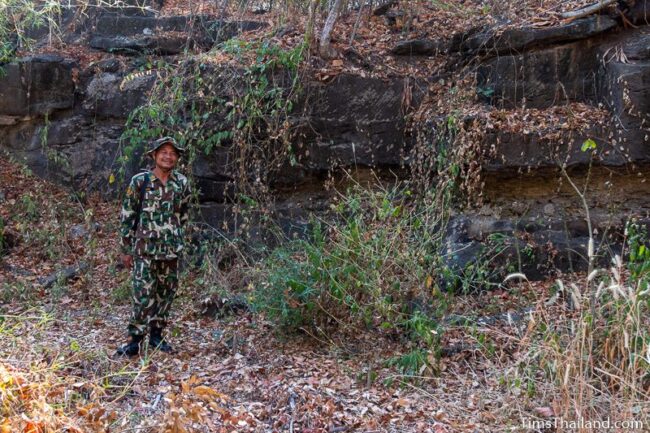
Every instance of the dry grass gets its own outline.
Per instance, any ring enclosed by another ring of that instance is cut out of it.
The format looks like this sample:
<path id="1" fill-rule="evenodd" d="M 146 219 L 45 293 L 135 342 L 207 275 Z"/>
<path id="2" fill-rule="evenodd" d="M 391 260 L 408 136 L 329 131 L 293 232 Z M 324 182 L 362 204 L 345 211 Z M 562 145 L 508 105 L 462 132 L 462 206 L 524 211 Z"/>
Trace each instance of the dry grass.
<path id="1" fill-rule="evenodd" d="M 65 431 L 71 432 L 94 431 L 103 431 L 120 417 L 116 411 L 107 411 L 103 403 L 128 390 L 128 378 L 136 376 L 138 371 L 128 371 L 113 362 L 101 351 L 82 350 L 80 344 L 85 345 L 89 342 L 64 337 L 58 340 L 40 338 L 54 327 L 61 326 L 61 321 L 42 309 L 33 309 L 17 314 L 0 314 L 0 332 L 2 339 L 0 370 L 0 415 L 3 431 L 39 433 Z M 116 385 L 121 381 L 125 385 Z"/>
<path id="2" fill-rule="evenodd" d="M 647 313 L 650 302 L 647 281 L 629 278 L 629 272 L 617 255 L 611 268 L 596 270 L 582 279 L 570 282 L 556 281 L 557 292 L 549 299 L 540 300 L 519 340 L 516 362 L 510 366 L 510 377 L 526 386 L 531 398 L 524 398 L 518 410 L 551 420 L 556 419 L 566 423 L 574 422 L 595 425 L 607 420 L 611 423 L 639 423 L 628 429 L 623 428 L 617 431 L 640 431 L 640 426 L 650 426 L 650 318 Z M 572 431 L 566 424 L 557 431 Z M 576 431 L 586 431 L 590 429 L 580 428 Z M 534 401 L 539 406 L 530 407 Z"/>

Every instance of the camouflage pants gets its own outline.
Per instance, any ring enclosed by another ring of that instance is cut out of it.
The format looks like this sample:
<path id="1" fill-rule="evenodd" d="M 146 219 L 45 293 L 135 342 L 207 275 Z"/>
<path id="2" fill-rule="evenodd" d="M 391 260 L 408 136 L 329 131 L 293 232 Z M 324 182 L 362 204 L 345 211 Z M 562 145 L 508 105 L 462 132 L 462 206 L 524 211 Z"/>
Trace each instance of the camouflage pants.
<path id="1" fill-rule="evenodd" d="M 144 257 L 135 256 L 133 267 L 133 315 L 128 327 L 129 335 L 143 335 L 149 327 L 163 328 L 166 326 L 170 308 L 173 301 L 178 283 L 178 260 L 156 260 Z"/>

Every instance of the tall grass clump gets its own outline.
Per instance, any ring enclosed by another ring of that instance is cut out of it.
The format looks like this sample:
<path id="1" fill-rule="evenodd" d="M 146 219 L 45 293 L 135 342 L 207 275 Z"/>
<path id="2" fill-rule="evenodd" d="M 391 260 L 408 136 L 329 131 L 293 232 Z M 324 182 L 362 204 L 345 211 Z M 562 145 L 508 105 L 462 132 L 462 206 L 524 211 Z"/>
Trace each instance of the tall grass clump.
<path id="1" fill-rule="evenodd" d="M 373 329 L 410 337 L 419 344 L 429 347 L 436 345 L 440 335 L 436 318 L 444 303 L 444 296 L 437 290 L 432 273 L 440 240 L 441 215 L 434 208 L 416 204 L 408 188 L 396 187 L 372 191 L 357 187 L 351 189 L 331 206 L 333 222 L 313 221 L 311 236 L 307 239 L 294 240 L 274 251 L 265 261 L 258 275 L 260 280 L 255 298 L 257 308 L 286 328 L 330 336 L 335 329 L 339 336 L 352 335 L 360 330 Z"/>
<path id="2" fill-rule="evenodd" d="M 560 280 L 556 282 L 558 294 L 538 308 L 521 348 L 522 358 L 519 364 L 529 366 L 519 371 L 535 371 L 539 373 L 532 378 L 539 390 L 545 390 L 551 401 L 553 415 L 565 421 L 596 425 L 619 422 L 631 427 L 629 431 L 639 431 L 650 426 L 650 292 L 648 285 L 650 278 L 650 246 L 644 229 L 631 221 L 626 227 L 622 255 L 614 255 L 610 269 L 595 269 L 582 280 L 570 283 Z M 589 248 L 590 261 L 594 261 L 594 248 Z"/>

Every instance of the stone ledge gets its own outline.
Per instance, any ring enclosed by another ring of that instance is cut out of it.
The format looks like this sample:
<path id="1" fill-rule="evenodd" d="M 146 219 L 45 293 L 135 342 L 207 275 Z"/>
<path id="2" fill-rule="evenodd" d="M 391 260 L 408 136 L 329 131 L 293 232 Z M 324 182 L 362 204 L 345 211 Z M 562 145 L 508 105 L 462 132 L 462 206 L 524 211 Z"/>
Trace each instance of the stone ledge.
<path id="1" fill-rule="evenodd" d="M 208 50 L 215 44 L 229 39 L 242 32 L 258 29 L 266 26 L 264 22 L 252 21 L 224 21 L 209 15 L 159 17 L 151 16 L 125 16 L 103 15 L 98 19 L 95 31 L 90 40 L 89 44 L 93 48 L 109 52 L 117 52 L 125 54 L 139 54 L 143 52 L 154 52 L 160 54 L 178 54 L 184 52 L 185 48 Z"/>
<path id="2" fill-rule="evenodd" d="M 507 29 L 500 33 L 494 28 L 482 29 L 476 29 L 460 34 L 454 35 L 450 44 L 449 52 L 459 52 L 465 54 L 482 54 L 487 55 L 518 54 L 533 48 L 547 46 L 552 44 L 565 43 L 589 38 L 604 33 L 617 27 L 617 22 L 607 16 L 594 15 L 590 17 L 579 19 L 563 25 L 552 27 L 544 27 L 540 28 L 530 27 Z"/>
<path id="3" fill-rule="evenodd" d="M 57 56 L 45 55 L 22 58 L 16 62 L 4 66 L 4 75 L 0 76 L 0 116 L 4 116 L 4 120 L 47 115 L 55 111 L 71 108 L 74 103 L 74 93 L 75 87 L 72 76 L 73 61 Z"/>

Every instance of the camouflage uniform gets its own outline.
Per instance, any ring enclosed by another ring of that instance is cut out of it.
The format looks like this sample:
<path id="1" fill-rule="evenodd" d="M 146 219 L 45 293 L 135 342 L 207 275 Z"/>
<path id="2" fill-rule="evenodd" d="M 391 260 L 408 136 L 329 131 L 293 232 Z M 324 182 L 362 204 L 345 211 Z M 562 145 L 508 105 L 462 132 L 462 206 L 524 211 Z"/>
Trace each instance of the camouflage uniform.
<path id="1" fill-rule="evenodd" d="M 126 193 L 121 212 L 121 253 L 133 256 L 133 315 L 128 328 L 130 336 L 140 336 L 146 332 L 147 326 L 160 329 L 165 327 L 170 309 L 178 283 L 178 258 L 183 248 L 183 228 L 188 219 L 188 209 L 190 193 L 187 178 L 173 169 L 165 186 L 151 171 L 137 174 L 132 179 Z M 141 189 L 147 173 L 149 178 L 142 204 L 136 232 L 133 229 L 141 194 Z"/>

